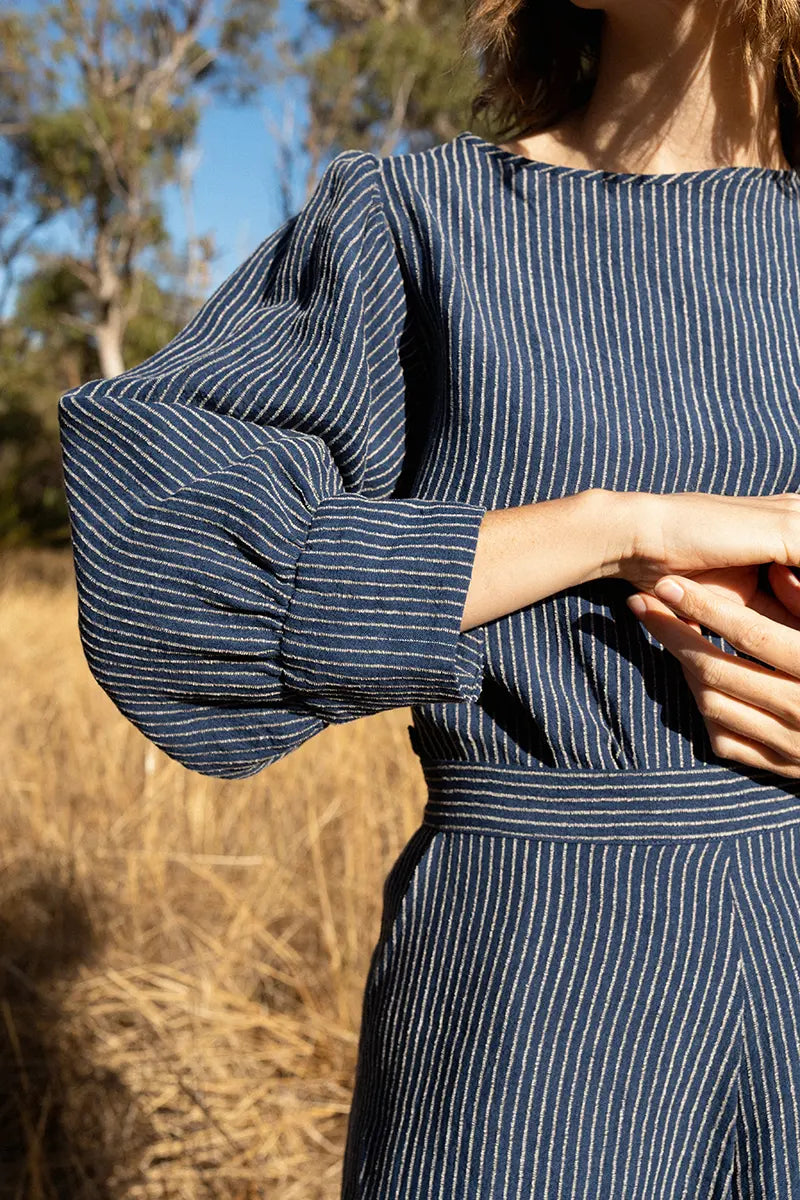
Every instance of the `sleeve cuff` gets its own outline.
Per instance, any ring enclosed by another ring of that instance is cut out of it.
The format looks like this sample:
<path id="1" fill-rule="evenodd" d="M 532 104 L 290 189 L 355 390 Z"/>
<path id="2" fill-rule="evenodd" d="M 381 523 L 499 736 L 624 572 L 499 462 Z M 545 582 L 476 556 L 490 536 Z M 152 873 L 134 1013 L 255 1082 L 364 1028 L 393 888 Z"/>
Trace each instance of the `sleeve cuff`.
<path id="1" fill-rule="evenodd" d="M 417 498 L 376 500 L 352 492 L 325 497 L 314 510 L 297 562 L 294 583 L 283 623 L 279 659 L 285 687 L 301 697 L 306 710 L 332 724 L 390 708 L 432 702 L 477 700 L 483 683 L 484 633 L 481 625 L 461 633 L 460 626 L 471 576 L 480 525 L 487 510 L 484 505 Z"/>

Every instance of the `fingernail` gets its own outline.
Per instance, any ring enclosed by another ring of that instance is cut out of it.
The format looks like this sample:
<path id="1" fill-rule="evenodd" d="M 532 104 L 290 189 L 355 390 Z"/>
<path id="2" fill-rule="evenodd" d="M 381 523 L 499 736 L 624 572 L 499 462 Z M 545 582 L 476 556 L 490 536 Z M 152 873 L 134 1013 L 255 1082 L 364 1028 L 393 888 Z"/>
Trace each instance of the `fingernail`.
<path id="1" fill-rule="evenodd" d="M 659 581 L 654 587 L 655 594 L 661 599 L 668 602 L 678 602 L 683 598 L 684 592 L 683 588 L 673 580 L 668 578 Z"/>
<path id="2" fill-rule="evenodd" d="M 630 610 L 638 617 L 643 615 L 646 611 L 646 605 L 642 598 L 636 594 L 627 598 L 626 603 Z"/>

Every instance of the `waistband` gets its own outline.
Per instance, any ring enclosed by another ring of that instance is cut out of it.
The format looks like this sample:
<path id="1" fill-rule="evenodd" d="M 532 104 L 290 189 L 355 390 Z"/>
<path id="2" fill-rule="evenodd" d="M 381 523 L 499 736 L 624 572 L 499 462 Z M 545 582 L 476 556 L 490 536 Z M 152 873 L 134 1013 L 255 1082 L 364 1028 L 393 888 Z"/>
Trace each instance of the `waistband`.
<path id="1" fill-rule="evenodd" d="M 780 828 L 800 822 L 800 780 L 742 765 L 742 771 L 721 762 L 697 767 L 650 771 L 535 768 L 485 762 L 435 759 L 419 756 L 428 791 L 422 823 L 438 828 L 462 832 L 509 834 L 558 839 L 588 839 L 622 841 L 712 839 Z"/>

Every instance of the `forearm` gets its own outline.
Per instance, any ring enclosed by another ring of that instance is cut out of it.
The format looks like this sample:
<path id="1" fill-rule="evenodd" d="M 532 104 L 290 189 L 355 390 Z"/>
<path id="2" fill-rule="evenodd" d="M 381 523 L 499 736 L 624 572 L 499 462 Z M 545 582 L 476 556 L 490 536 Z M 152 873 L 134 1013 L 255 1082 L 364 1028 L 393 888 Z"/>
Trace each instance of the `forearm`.
<path id="1" fill-rule="evenodd" d="M 613 493 L 598 489 L 590 489 L 570 496 L 512 508 L 489 510 L 481 523 L 472 576 L 461 625 L 462 631 L 500 617 L 562 590 L 612 573 L 624 535 L 620 527 L 620 508 Z"/>

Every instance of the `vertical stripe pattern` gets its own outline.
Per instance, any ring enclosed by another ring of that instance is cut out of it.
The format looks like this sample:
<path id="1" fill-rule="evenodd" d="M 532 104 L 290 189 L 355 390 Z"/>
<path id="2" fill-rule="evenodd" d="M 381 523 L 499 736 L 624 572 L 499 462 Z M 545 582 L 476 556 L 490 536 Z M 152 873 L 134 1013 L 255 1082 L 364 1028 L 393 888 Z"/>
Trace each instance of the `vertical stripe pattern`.
<path id="1" fill-rule="evenodd" d="M 800 483 L 800 291 L 800 172 L 738 167 L 653 176 L 561 167 L 532 162 L 466 132 L 434 151 L 387 158 L 383 165 L 391 226 L 436 322 L 437 417 L 417 482 L 427 495 L 446 492 L 501 508 L 567 495 L 595 486 L 618 491 L 700 491 L 735 494 L 798 490 Z M 714 757 L 706 730 L 679 666 L 626 609 L 627 588 L 614 580 L 592 580 L 484 625 L 486 669 L 478 705 L 434 702 L 414 710 L 417 752 L 431 758 L 577 769 L 668 770 L 695 767 Z M 719 635 L 709 635 L 722 650 L 737 652 Z"/>
<path id="2" fill-rule="evenodd" d="M 354 1099 L 343 1174 L 343 1200 L 456 1200 L 713 1200 L 770 1200 L 800 1196 L 800 798 L 794 799 L 793 819 L 761 818 L 761 830 L 691 839 L 652 835 L 626 840 L 589 836 L 588 809 L 573 812 L 570 839 L 422 824 L 404 849 L 385 883 L 383 925 L 367 979 Z"/>
<path id="3" fill-rule="evenodd" d="M 707 1200 L 800 1197 L 800 784 L 718 760 L 679 665 L 628 611 L 620 581 L 591 580 L 463 633 L 460 625 L 485 512 L 589 490 L 764 494 L 800 486 L 800 173 L 745 166 L 651 175 L 563 167 L 524 159 L 467 131 L 429 150 L 381 158 L 355 149 L 336 155 L 307 204 L 256 248 L 167 347 L 119 377 L 85 383 L 62 396 L 60 414 L 83 643 L 93 673 L 126 717 L 191 770 L 229 777 L 253 774 L 329 725 L 400 705 L 413 709 L 409 735 L 429 789 L 423 821 L 386 878 L 382 927 L 367 979 L 356 1084 L 343 1171 L 343 1200 Z"/>
<path id="4" fill-rule="evenodd" d="M 146 735 L 194 770 L 229 776 L 252 774 L 330 724 L 399 705 L 413 708 L 412 746 L 421 757 L 567 769 L 690 770 L 713 758 L 707 732 L 678 664 L 628 611 L 621 582 L 594 579 L 462 633 L 460 627 L 480 524 L 486 509 L 521 505 L 593 488 L 738 494 L 796 490 L 800 481 L 800 172 L 727 166 L 666 176 L 616 173 L 531 162 L 466 131 L 432 149 L 380 158 L 354 149 L 336 155 L 306 206 L 262 242 L 166 348 L 113 380 L 94 380 L 64 394 L 60 411 L 84 647 L 99 683 Z"/>
<path id="5" fill-rule="evenodd" d="M 165 349 L 115 379 L 91 381 L 63 395 L 60 404 L 63 456 L 70 509 L 83 645 L 94 675 L 121 710 L 160 747 L 192 769 L 220 776 L 251 775 L 330 724 L 405 704 L 476 700 L 482 684 L 483 631 L 459 631 L 484 505 L 476 500 L 410 494 L 406 474 L 414 463 L 405 446 L 419 443 L 421 397 L 406 396 L 405 369 L 419 350 L 402 268 L 389 228 L 374 156 L 346 150 L 331 163 L 307 205 L 254 251 Z"/>

